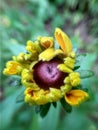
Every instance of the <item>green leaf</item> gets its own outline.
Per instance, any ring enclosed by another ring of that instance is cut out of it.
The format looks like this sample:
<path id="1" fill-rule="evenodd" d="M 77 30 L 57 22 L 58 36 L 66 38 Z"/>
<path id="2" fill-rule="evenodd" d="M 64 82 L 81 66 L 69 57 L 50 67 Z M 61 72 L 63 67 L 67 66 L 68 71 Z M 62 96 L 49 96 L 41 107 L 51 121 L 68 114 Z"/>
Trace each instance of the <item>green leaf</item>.
<path id="1" fill-rule="evenodd" d="M 66 112 L 70 113 L 72 111 L 72 107 L 66 102 L 64 98 L 63 98 L 60 100 L 61 104 Z"/>
<path id="2" fill-rule="evenodd" d="M 82 79 L 92 77 L 94 74 L 94 72 L 90 70 L 81 70 L 77 71 L 80 73 L 80 76 Z"/>
<path id="3" fill-rule="evenodd" d="M 42 118 L 46 116 L 49 110 L 51 104 L 50 103 L 46 103 L 48 104 L 42 105 L 40 107 L 40 114 Z"/>

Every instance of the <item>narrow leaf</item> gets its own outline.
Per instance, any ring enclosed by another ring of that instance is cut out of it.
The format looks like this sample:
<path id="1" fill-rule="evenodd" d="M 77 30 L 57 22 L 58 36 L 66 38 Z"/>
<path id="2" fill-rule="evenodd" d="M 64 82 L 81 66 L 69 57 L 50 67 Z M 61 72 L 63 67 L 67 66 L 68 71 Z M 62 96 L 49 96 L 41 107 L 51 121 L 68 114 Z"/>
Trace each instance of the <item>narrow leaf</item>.
<path id="1" fill-rule="evenodd" d="M 80 76 L 82 79 L 92 77 L 94 74 L 94 72 L 90 70 L 81 70 L 77 71 L 80 73 Z"/>
<path id="2" fill-rule="evenodd" d="M 72 111 L 72 107 L 66 102 L 64 98 L 63 98 L 60 100 L 61 104 L 66 112 L 70 113 Z"/>

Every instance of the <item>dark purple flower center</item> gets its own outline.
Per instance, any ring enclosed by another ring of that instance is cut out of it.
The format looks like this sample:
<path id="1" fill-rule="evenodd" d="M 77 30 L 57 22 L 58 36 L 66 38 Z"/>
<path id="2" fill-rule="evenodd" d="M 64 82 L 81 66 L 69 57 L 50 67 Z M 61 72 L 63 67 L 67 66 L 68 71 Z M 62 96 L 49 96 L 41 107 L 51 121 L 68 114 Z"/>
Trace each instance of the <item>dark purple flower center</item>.
<path id="1" fill-rule="evenodd" d="M 34 67 L 34 72 L 33 76 L 34 74 L 34 79 L 36 83 L 41 87 L 39 88 L 42 88 L 46 90 L 50 88 L 50 87 L 54 88 L 58 88 L 59 89 L 61 85 L 65 84 L 63 82 L 64 78 L 69 74 L 61 72 L 57 67 L 59 63 L 60 65 L 62 62 L 63 61 L 56 59 L 54 59 L 50 61 L 44 61 L 44 62 L 42 61 L 38 62 Z"/>

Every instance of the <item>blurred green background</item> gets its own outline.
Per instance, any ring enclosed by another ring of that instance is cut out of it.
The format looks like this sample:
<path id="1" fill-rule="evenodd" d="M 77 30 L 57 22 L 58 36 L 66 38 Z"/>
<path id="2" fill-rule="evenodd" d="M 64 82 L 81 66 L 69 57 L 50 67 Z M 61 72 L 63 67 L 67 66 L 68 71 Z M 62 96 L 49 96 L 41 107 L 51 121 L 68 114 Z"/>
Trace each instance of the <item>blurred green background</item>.
<path id="1" fill-rule="evenodd" d="M 0 130 L 59 130 L 98 130 L 98 0 L 50 0 L 1 0 L 0 3 L 0 57 L 1 55 L 0 66 L 1 75 L 0 82 Z M 36 36 L 41 35 L 46 35 L 52 36 L 54 31 L 55 27 L 59 27 L 67 33 L 71 39 L 74 47 L 78 49 L 81 54 L 87 52 L 87 55 L 81 61 L 81 69 L 91 69 L 96 74 L 92 77 L 82 81 L 84 88 L 88 88 L 90 96 L 90 101 L 83 103 L 80 107 L 73 108 L 72 113 L 69 114 L 64 111 L 59 101 L 56 109 L 52 105 L 48 114 L 45 118 L 41 118 L 39 114 L 36 114 L 33 107 L 23 102 L 17 103 L 17 99 L 23 90 L 23 88 L 17 83 L 16 78 L 11 76 L 9 77 L 2 75 L 2 71 L 5 65 L 6 61 L 11 60 L 12 56 L 16 55 L 20 52 L 24 52 L 25 50 L 26 41 L 30 39 L 31 40 L 35 40 Z"/>

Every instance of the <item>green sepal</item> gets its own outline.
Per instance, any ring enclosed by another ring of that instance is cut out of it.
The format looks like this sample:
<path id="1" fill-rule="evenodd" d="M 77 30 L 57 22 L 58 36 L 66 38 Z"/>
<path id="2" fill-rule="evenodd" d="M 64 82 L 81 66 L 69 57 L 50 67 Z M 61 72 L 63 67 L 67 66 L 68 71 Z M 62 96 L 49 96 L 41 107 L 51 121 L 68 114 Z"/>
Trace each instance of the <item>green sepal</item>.
<path id="1" fill-rule="evenodd" d="M 78 70 L 80 71 L 76 71 L 80 73 L 80 78 L 85 79 L 83 78 L 88 78 L 94 76 L 94 72 L 90 70 Z"/>
<path id="2" fill-rule="evenodd" d="M 88 93 L 88 88 L 82 88 L 82 90 Z"/>
<path id="3" fill-rule="evenodd" d="M 73 87 L 72 86 L 72 90 L 81 89 L 82 90 L 83 89 L 83 85 L 81 83 L 80 85 Z"/>
<path id="4" fill-rule="evenodd" d="M 66 102 L 64 98 L 63 97 L 60 101 L 61 104 L 66 112 L 70 113 L 72 110 L 72 106 L 71 106 Z"/>
<path id="5" fill-rule="evenodd" d="M 52 104 L 54 107 L 55 109 L 57 106 L 57 102 L 53 102 Z"/>
<path id="6" fill-rule="evenodd" d="M 75 71 L 76 70 L 80 68 L 80 66 L 78 65 L 76 66 L 75 66 L 73 70 Z"/>
<path id="7" fill-rule="evenodd" d="M 51 105 L 52 104 L 48 103 L 44 105 L 41 105 L 40 108 L 40 116 L 43 118 L 46 116 L 48 112 Z"/>

